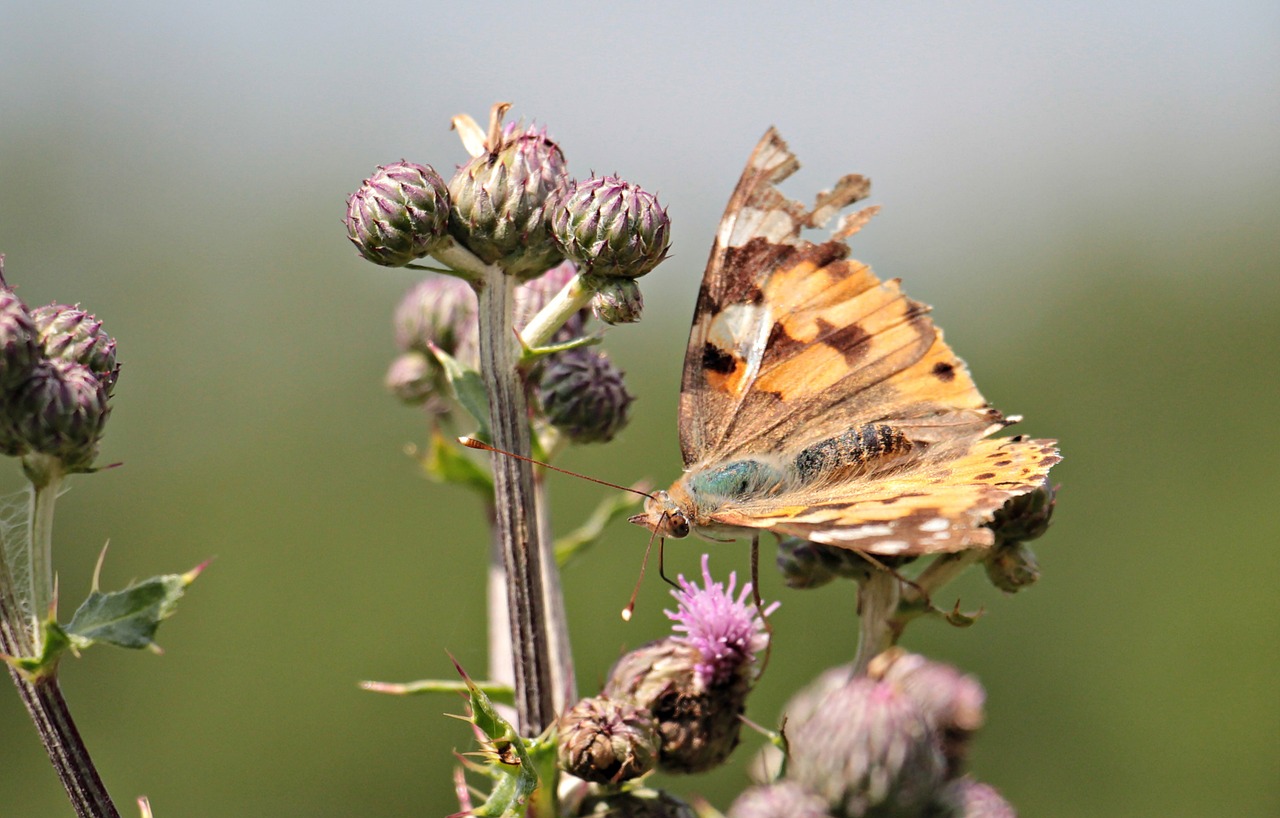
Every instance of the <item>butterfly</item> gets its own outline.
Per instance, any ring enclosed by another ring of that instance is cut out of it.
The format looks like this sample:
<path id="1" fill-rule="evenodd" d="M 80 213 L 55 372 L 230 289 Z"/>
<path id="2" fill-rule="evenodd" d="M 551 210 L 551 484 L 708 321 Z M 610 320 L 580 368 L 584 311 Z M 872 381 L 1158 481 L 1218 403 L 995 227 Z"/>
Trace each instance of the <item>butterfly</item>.
<path id="1" fill-rule="evenodd" d="M 715 540 L 769 532 L 881 556 L 916 556 L 993 545 L 994 533 L 987 525 L 1005 502 L 1041 488 L 1051 467 L 1060 460 L 1055 440 L 991 436 L 1017 421 L 990 406 L 928 315 L 929 307 L 904 295 L 897 280 L 880 281 L 867 266 L 850 258 L 847 240 L 879 210 L 875 206 L 843 216 L 829 241 L 815 243 L 800 238 L 801 229 L 822 226 L 842 208 L 868 196 L 869 181 L 850 174 L 808 208 L 782 195 L 775 186 L 800 166 L 774 128 L 769 130 L 754 150 L 720 222 L 698 296 L 684 364 L 679 409 L 679 432 L 685 472 L 668 490 L 655 493 L 631 521 L 666 537 L 702 536 Z"/>

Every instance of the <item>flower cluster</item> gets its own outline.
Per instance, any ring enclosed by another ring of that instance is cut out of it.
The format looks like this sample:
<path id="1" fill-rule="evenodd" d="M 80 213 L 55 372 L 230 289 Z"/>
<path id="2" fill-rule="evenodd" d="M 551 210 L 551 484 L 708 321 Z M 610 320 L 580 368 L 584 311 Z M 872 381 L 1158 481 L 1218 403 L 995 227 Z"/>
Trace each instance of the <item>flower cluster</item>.
<path id="1" fill-rule="evenodd" d="M 666 614 L 674 621 L 673 634 L 625 654 L 612 668 L 600 696 L 584 702 L 608 701 L 642 709 L 655 719 L 658 744 L 656 768 L 669 772 L 702 772 L 722 764 L 737 744 L 746 699 L 758 676 L 757 654 L 768 648 L 768 633 L 764 618 L 777 609 L 777 602 L 759 610 L 749 599 L 752 585 L 748 584 L 735 596 L 736 577 L 731 575 L 728 585 L 713 581 L 705 554 L 702 561 L 702 585 L 679 577 L 679 590 L 672 592 L 679 606 Z M 600 780 L 572 769 L 562 744 L 561 767 L 589 780 Z M 609 780 L 625 780 L 624 775 Z"/>
<path id="2" fill-rule="evenodd" d="M 51 304 L 30 310 L 3 279 L 3 259 L 0 255 L 0 452 L 28 460 L 40 456 L 63 473 L 88 471 L 92 467 L 110 410 L 109 402 L 119 373 L 115 341 L 102 330 L 101 322 L 77 306 Z"/>

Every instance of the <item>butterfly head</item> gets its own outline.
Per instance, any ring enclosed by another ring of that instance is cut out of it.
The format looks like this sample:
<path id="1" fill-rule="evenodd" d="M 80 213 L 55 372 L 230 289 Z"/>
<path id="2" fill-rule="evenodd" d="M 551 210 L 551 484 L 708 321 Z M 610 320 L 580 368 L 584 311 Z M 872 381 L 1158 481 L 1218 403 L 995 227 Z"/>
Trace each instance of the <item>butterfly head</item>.
<path id="1" fill-rule="evenodd" d="M 630 518 L 629 522 L 647 527 L 659 537 L 677 539 L 687 537 L 690 532 L 690 524 L 684 509 L 665 491 L 658 491 L 649 497 L 645 504 L 645 512 Z"/>

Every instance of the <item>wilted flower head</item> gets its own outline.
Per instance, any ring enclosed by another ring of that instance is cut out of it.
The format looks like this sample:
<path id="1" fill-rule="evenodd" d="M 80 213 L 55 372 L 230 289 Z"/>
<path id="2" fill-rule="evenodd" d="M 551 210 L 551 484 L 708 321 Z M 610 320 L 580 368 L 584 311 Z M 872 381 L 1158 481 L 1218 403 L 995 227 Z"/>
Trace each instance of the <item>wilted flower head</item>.
<path id="1" fill-rule="evenodd" d="M 695 669 L 707 685 L 722 684 L 734 676 L 740 675 L 754 662 L 756 654 L 767 647 L 769 638 L 764 618 L 774 612 L 780 603 L 774 602 L 761 611 L 750 600 L 753 585 L 746 582 L 735 599 L 736 573 L 731 573 L 727 586 L 712 579 L 708 567 L 709 555 L 702 556 L 702 587 L 680 575 L 677 580 L 680 589 L 672 592 L 678 603 L 677 611 L 666 611 L 667 616 L 676 622 L 672 629 L 681 635 L 677 639 L 696 648 L 702 658 Z"/>
<path id="2" fill-rule="evenodd" d="M 909 696 L 894 684 L 851 674 L 850 668 L 838 668 L 823 675 L 815 684 L 800 692 L 787 707 L 789 750 L 788 777 L 824 797 L 834 813 L 853 818 L 875 815 L 922 816 L 944 780 L 944 760 L 932 725 Z"/>
<path id="3" fill-rule="evenodd" d="M 839 577 L 858 579 L 864 578 L 872 568 L 870 563 L 855 551 L 849 549 L 815 543 L 795 537 L 785 537 L 779 540 L 777 564 L 787 586 L 798 589 L 807 589 L 820 587 Z"/>
<path id="4" fill-rule="evenodd" d="M 585 780 L 600 783 L 619 783 L 648 773 L 656 765 L 659 747 L 656 719 L 646 710 L 628 702 L 610 700 L 604 696 L 582 699 L 560 717 L 559 724 L 558 758 L 561 769 Z"/>
<path id="5" fill-rule="evenodd" d="M 507 106 L 499 105 L 493 110 L 489 132 L 479 152 L 460 168 L 448 185 L 452 201 L 450 232 L 485 263 L 500 264 L 508 273 L 523 278 L 540 275 L 564 257 L 550 236 L 550 212 L 568 181 L 564 154 L 542 129 L 500 124 Z M 454 123 L 475 128 L 475 122 L 459 116 Z M 464 143 L 469 141 L 464 129 Z"/>
<path id="6" fill-rule="evenodd" d="M 432 167 L 403 161 L 378 167 L 348 199 L 345 221 L 349 239 L 363 257 L 377 264 L 394 267 L 403 266 L 428 255 L 447 240 L 449 196 L 443 180 Z"/>
<path id="7" fill-rule="evenodd" d="M 583 271 L 592 275 L 607 276 L 639 277 L 649 272 L 665 258 L 669 247 L 670 220 L 653 195 L 630 183 L 611 176 L 590 178 L 573 186 L 555 209 L 552 219 L 552 230 L 555 240 L 566 256 L 576 262 Z"/>

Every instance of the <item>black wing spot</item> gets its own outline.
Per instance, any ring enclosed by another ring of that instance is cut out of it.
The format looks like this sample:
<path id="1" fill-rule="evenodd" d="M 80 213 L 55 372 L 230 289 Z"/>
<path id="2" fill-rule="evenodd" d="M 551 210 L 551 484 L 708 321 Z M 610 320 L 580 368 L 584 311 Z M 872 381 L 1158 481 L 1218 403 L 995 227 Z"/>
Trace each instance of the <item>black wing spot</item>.
<path id="1" fill-rule="evenodd" d="M 730 374 L 736 369 L 737 363 L 734 357 L 708 341 L 704 346 L 702 361 L 703 369 L 722 374 Z"/>

